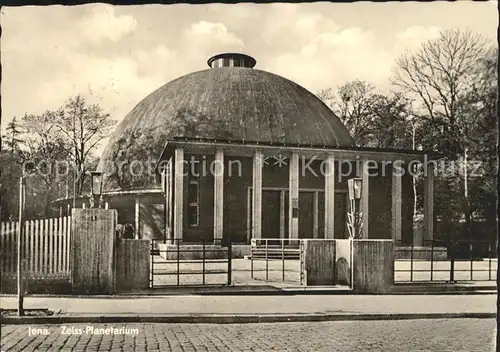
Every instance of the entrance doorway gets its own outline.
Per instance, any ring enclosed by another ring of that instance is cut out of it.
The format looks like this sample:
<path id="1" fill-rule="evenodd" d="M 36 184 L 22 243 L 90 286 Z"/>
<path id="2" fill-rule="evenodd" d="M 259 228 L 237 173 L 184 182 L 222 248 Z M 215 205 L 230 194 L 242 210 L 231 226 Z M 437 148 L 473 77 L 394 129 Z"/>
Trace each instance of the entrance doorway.
<path id="1" fill-rule="evenodd" d="M 289 198 L 287 188 L 263 188 L 262 193 L 262 238 L 288 238 L 289 218 L 288 208 Z M 299 239 L 318 238 L 324 238 L 324 191 L 319 189 L 300 189 L 299 194 Z M 346 238 L 346 214 L 347 208 L 346 199 L 346 193 L 342 191 L 335 191 L 335 239 L 341 239 Z M 251 201 L 252 193 L 250 188 L 248 194 L 248 223 L 251 224 Z"/>
<path id="2" fill-rule="evenodd" d="M 298 235 L 300 239 L 306 239 L 315 237 L 315 218 L 316 214 L 314 202 L 315 202 L 315 191 L 299 191 L 299 210 L 298 214 L 299 218 L 299 233 Z M 284 218 L 284 237 L 288 239 L 289 219 L 288 207 L 289 201 L 289 195 L 288 191 L 283 190 L 284 195 L 282 199 L 283 200 Z"/>
<path id="3" fill-rule="evenodd" d="M 280 203 L 281 195 L 280 191 L 276 190 L 263 190 L 262 195 L 262 238 L 280 238 L 280 213 L 281 205 Z"/>

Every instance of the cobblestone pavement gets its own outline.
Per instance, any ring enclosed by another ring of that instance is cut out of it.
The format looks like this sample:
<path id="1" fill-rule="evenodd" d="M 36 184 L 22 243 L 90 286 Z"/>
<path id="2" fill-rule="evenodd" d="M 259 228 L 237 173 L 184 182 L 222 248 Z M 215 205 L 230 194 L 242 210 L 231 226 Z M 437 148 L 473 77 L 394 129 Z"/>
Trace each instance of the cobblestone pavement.
<path id="1" fill-rule="evenodd" d="M 365 321 L 298 323 L 249 324 L 132 324 L 119 325 L 99 324 L 89 326 L 79 324 L 66 326 L 67 330 L 63 332 L 61 326 L 45 326 L 11 325 L 2 327 L 1 351 L 193 351 L 357 351 L 410 351 L 494 351 L 495 319 L 444 319 L 438 320 Z M 124 329 L 111 335 L 102 334 L 105 328 Z M 47 334 L 43 335 L 31 335 L 29 331 Z M 92 334 L 91 329 L 100 334 Z"/>

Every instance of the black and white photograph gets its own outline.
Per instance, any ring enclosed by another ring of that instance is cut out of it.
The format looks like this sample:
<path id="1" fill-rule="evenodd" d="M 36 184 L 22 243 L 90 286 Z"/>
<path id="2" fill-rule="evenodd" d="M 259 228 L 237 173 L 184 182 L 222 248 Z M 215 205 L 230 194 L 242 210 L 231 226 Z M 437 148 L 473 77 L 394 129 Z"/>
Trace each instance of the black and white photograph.
<path id="1" fill-rule="evenodd" d="M 498 231 L 498 62 L 499 1 L 456 1 L 260 3 L 208 3 L 122 4 L 98 3 L 26 5 L 11 3 L 0 8 L 1 118 L 0 180 L 0 352 L 49 351 L 239 352 L 256 351 L 383 351 L 500 351 L 497 333 Z"/>

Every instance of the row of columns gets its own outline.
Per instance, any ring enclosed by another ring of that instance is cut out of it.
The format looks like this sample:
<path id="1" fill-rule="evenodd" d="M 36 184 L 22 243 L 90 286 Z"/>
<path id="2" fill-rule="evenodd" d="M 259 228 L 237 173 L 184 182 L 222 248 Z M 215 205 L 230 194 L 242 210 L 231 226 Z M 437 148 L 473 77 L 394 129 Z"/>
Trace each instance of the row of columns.
<path id="1" fill-rule="evenodd" d="M 253 238 L 262 238 L 262 189 L 263 185 L 262 172 L 264 161 L 264 154 L 258 150 L 253 157 L 252 187 L 253 191 L 251 206 L 252 212 L 251 225 Z M 224 154 L 222 150 L 217 150 L 215 154 L 214 195 L 214 241 L 221 240 L 223 236 L 223 209 L 224 187 Z M 298 238 L 299 230 L 298 222 L 299 184 L 299 157 L 298 153 L 293 153 L 290 159 L 289 174 L 289 210 L 289 238 Z M 334 238 L 335 221 L 334 217 L 335 211 L 335 159 L 333 155 L 329 155 L 326 160 L 325 187 L 325 238 Z M 400 241 L 402 230 L 402 175 L 392 172 L 392 238 Z M 174 172 L 174 188 L 173 213 L 174 217 L 173 226 L 174 239 L 182 241 L 183 229 L 183 202 L 184 172 Z M 433 163 L 426 163 L 424 190 L 424 227 L 427 239 L 432 239 L 433 229 Z M 370 196 L 369 167 L 368 162 L 362 162 L 361 172 L 362 188 L 361 210 L 363 214 L 363 237 L 368 239 L 369 229 L 369 200 Z M 176 170 L 184 165 L 184 150 L 177 147 L 174 154 Z M 287 237 L 283 232 L 279 237 Z M 318 207 L 316 198 L 314 206 Z M 316 220 L 315 228 L 319 225 Z"/>
<path id="2" fill-rule="evenodd" d="M 299 225 L 298 221 L 299 203 L 299 154 L 293 153 L 290 159 L 289 172 L 289 189 L 288 193 L 289 199 L 288 206 L 289 220 L 289 231 L 288 238 L 294 239 L 298 239 L 299 235 Z M 252 204 L 252 238 L 262 238 L 262 177 L 263 155 L 261 152 L 255 152 L 253 162 L 253 178 L 252 187 L 253 191 Z M 335 172 L 334 155 L 327 156 L 327 164 L 325 175 L 325 238 L 334 238 L 335 192 Z M 318 195 L 315 194 L 313 206 L 315 209 L 314 213 L 318 214 Z M 314 233 L 318 233 L 319 222 L 317 218 L 313 218 Z M 281 233 L 279 237 L 285 237 L 285 233 Z M 279 228 L 284 229 L 283 223 Z M 281 207 L 285 203 L 281 200 Z M 284 208 L 280 213 L 284 214 Z M 280 221 L 284 221 L 283 217 Z"/>

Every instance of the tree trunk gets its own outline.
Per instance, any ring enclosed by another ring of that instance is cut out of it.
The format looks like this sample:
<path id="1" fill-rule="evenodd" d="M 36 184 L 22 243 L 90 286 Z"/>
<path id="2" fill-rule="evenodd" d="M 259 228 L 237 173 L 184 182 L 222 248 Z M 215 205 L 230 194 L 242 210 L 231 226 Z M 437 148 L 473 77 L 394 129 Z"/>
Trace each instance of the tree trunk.
<path id="1" fill-rule="evenodd" d="M 47 189 L 47 193 L 45 195 L 44 210 L 44 214 L 45 218 L 49 218 L 50 216 L 50 212 L 51 196 L 53 187 L 51 186 L 50 185 Z"/>
<path id="2" fill-rule="evenodd" d="M 412 177 L 413 195 L 413 216 L 414 220 L 417 214 L 417 194 L 416 177 L 414 176 Z M 416 132 L 416 125 L 414 122 L 412 125 L 412 149 L 415 150 L 416 146 L 415 136 Z"/>
<path id="3" fill-rule="evenodd" d="M 466 223 L 466 230 L 469 240 L 472 240 L 471 225 L 471 219 L 470 204 L 468 192 L 468 150 L 469 149 L 465 148 L 464 153 L 464 161 L 463 165 L 464 173 L 464 194 L 465 208 L 464 212 Z"/>

